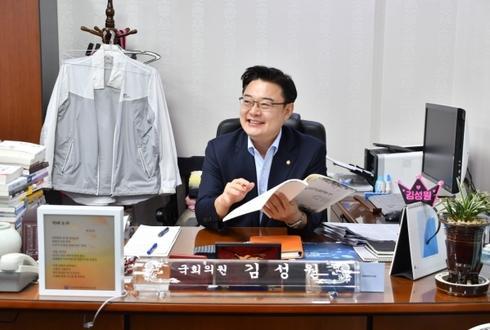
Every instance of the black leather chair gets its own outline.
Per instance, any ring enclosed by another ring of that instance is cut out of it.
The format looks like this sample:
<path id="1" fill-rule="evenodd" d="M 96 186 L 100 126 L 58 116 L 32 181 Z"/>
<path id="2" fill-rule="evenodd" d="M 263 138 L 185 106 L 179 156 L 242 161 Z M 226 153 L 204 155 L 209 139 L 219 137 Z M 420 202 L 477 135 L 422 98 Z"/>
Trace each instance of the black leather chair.
<path id="1" fill-rule="evenodd" d="M 326 144 L 326 132 L 323 124 L 318 122 L 301 119 L 301 115 L 297 113 L 293 113 L 290 118 L 286 121 L 285 125 L 296 129 L 305 134 L 307 134 L 319 139 Z M 241 127 L 240 123 L 239 118 L 232 118 L 221 121 L 218 126 L 216 136 L 231 132 Z"/>
<path id="2" fill-rule="evenodd" d="M 318 122 L 301 119 L 301 115 L 297 113 L 293 113 L 290 117 L 285 123 L 286 126 L 294 128 L 305 134 L 312 136 L 318 139 L 326 144 L 326 133 L 325 128 L 322 124 Z M 216 136 L 231 132 L 240 128 L 241 127 L 240 123 L 239 118 L 232 118 L 221 121 L 218 126 Z M 322 212 L 325 220 L 329 219 L 327 210 Z"/>
<path id="3" fill-rule="evenodd" d="M 179 216 L 185 208 L 185 204 L 184 199 L 188 192 L 188 183 L 189 175 L 192 170 L 199 170 L 202 166 L 204 158 L 203 156 L 195 156 L 188 158 L 178 158 L 180 172 L 182 176 L 183 187 L 179 188 L 176 195 L 177 212 Z M 286 121 L 285 125 L 296 129 L 305 134 L 307 134 L 319 139 L 326 144 L 326 134 L 324 126 L 321 123 L 302 119 L 299 113 L 293 113 L 290 118 Z M 222 121 L 218 126 L 216 136 L 231 132 L 240 128 L 241 127 L 239 118 L 230 118 Z M 171 218 L 175 214 L 167 215 L 168 210 L 164 207 L 157 210 L 156 215 L 157 221 L 166 225 L 173 225 L 175 221 L 175 216 L 173 220 Z"/>

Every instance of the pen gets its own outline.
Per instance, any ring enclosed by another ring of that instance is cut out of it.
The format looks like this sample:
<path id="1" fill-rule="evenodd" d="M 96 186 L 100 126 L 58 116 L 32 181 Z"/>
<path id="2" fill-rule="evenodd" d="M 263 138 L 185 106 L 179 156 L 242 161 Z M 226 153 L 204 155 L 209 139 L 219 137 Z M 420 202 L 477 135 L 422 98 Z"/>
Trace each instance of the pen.
<path id="1" fill-rule="evenodd" d="M 147 252 L 147 255 L 151 255 L 157 247 L 159 245 L 155 242 L 149 249 Z"/>
<path id="2" fill-rule="evenodd" d="M 167 228 L 166 226 L 163 230 L 158 233 L 158 237 L 161 237 L 166 234 L 169 230 L 168 226 Z"/>

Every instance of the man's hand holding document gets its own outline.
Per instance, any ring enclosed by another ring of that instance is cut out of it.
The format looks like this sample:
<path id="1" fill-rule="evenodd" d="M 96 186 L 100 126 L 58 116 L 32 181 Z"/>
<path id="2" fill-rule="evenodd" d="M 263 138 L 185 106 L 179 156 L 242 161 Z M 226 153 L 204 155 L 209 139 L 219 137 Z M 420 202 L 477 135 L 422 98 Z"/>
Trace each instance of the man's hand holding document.
<path id="1" fill-rule="evenodd" d="M 286 196 L 289 201 L 295 200 L 299 207 L 313 213 L 320 212 L 356 191 L 326 176 L 318 174 L 312 174 L 303 180 L 296 179 L 292 179 L 285 181 L 237 208 L 224 217 L 223 222 L 248 213 L 261 210 L 273 194 L 281 192 Z"/>

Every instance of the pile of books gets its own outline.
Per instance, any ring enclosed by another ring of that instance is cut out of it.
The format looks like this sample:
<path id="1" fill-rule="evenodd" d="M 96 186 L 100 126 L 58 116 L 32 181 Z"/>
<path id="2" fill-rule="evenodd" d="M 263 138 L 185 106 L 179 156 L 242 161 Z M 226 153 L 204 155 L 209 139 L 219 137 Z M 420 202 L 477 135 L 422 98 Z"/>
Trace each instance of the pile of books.
<path id="1" fill-rule="evenodd" d="M 363 261 L 370 261 L 391 262 L 393 258 L 394 252 L 399 231 L 399 224 L 368 224 L 346 223 L 338 223 L 324 222 L 322 225 L 322 231 L 323 235 L 335 242 L 339 242 L 347 245 L 351 245 Z"/>
<path id="2" fill-rule="evenodd" d="M 21 224 L 23 216 L 30 207 L 44 203 L 44 197 L 42 189 L 45 177 L 48 175 L 48 164 L 45 160 L 45 147 L 41 145 L 19 141 L 2 141 L 0 144 L 0 221 L 4 221 L 15 223 L 15 227 L 19 228 Z"/>

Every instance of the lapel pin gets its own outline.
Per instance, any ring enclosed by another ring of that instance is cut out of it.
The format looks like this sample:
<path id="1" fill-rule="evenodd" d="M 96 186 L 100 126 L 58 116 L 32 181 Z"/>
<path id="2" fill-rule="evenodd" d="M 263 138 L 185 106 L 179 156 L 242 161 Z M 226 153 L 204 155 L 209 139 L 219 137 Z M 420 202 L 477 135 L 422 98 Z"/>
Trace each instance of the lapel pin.
<path id="1" fill-rule="evenodd" d="M 290 159 L 289 161 L 288 159 L 286 162 L 286 165 L 290 165 L 291 163 Z"/>

